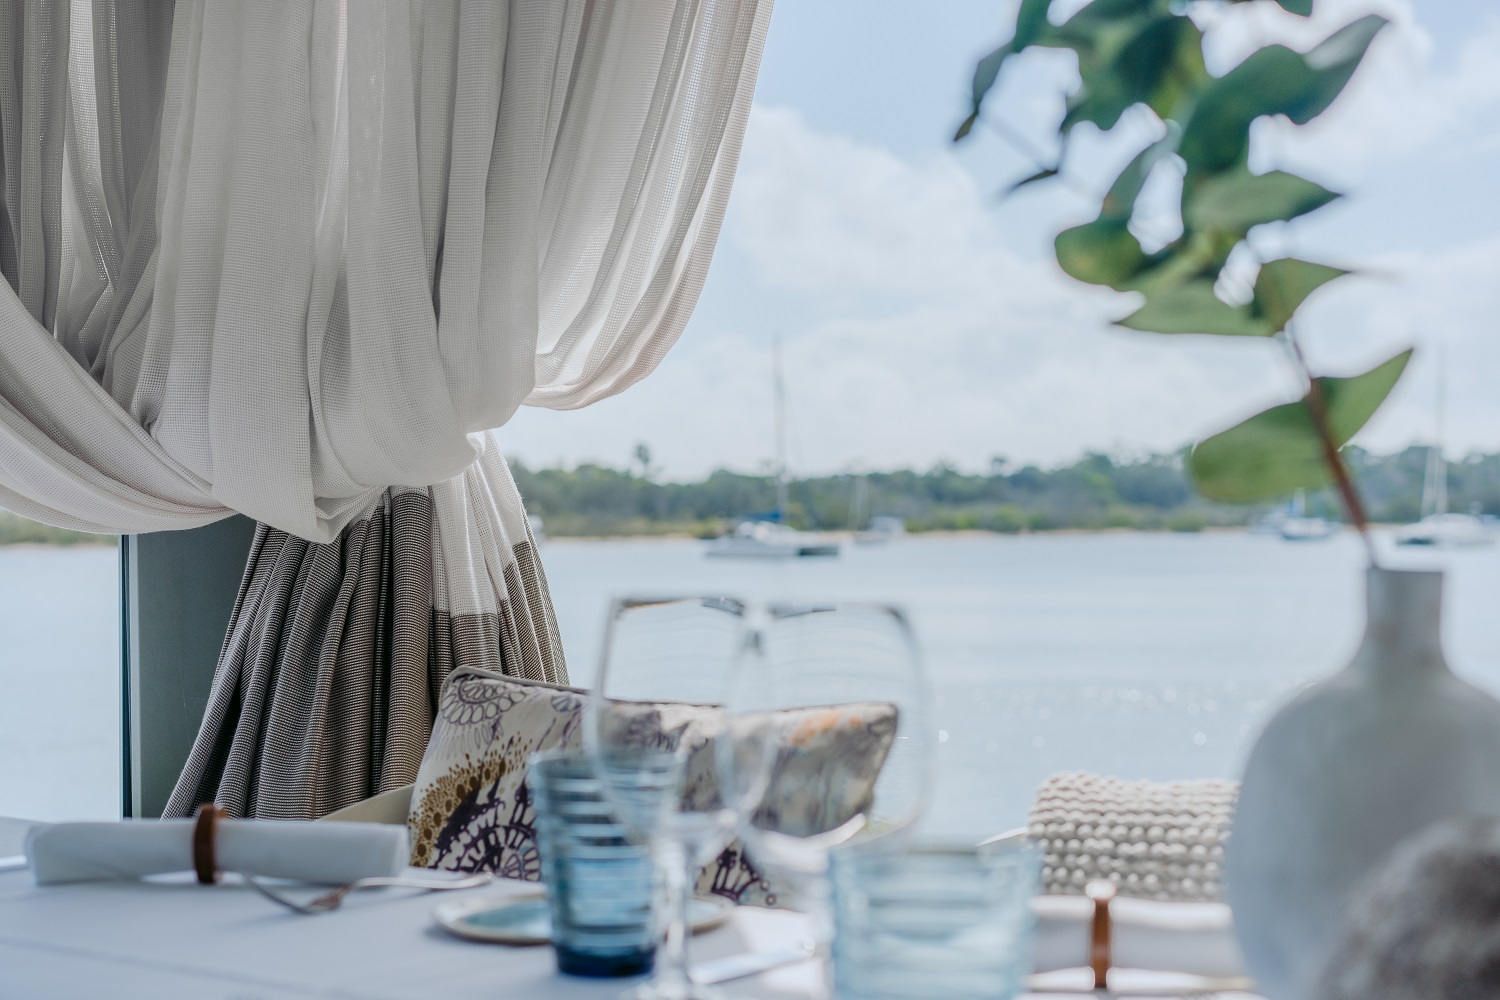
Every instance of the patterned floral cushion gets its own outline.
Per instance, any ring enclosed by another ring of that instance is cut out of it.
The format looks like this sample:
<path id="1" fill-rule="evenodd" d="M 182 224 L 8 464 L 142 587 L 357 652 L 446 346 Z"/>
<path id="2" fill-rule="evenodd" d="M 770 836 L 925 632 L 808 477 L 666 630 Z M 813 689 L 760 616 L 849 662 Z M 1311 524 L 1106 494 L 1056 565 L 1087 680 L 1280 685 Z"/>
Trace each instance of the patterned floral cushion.
<path id="1" fill-rule="evenodd" d="M 452 870 L 497 872 L 506 877 L 537 881 L 539 873 L 533 810 L 525 781 L 526 760 L 539 750 L 580 745 L 584 691 L 463 667 L 452 674 L 442 690 L 437 721 L 418 775 L 409 816 L 414 865 Z M 780 753 L 772 788 L 762 809 L 777 811 L 784 827 L 816 832 L 834 828 L 866 808 L 896 732 L 896 709 L 886 703 L 791 711 L 778 715 Z M 719 711 L 709 706 L 664 703 L 645 707 L 630 723 L 634 743 L 644 746 L 688 746 L 687 793 L 689 800 L 708 805 L 717 795 L 711 737 L 719 726 Z M 772 880 L 765 878 L 732 845 L 700 872 L 697 890 L 752 905 L 775 906 L 782 895 Z"/>

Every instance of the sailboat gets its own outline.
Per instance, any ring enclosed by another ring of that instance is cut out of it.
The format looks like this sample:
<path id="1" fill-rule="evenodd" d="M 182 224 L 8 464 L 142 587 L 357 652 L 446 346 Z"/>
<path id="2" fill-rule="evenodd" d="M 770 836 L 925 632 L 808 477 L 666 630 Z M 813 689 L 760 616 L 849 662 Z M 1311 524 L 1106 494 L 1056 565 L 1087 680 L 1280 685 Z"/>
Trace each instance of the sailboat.
<path id="1" fill-rule="evenodd" d="M 869 488 L 867 475 L 859 475 L 854 481 L 854 491 L 850 507 L 850 524 L 855 544 L 861 546 L 884 545 L 903 537 L 906 533 L 905 523 L 902 518 L 885 515 L 874 515 L 861 527 L 868 502 Z"/>
<path id="2" fill-rule="evenodd" d="M 1321 517 L 1307 515 L 1305 510 L 1306 504 L 1304 491 L 1298 490 L 1293 499 L 1286 514 L 1279 520 L 1279 534 L 1286 541 L 1314 541 L 1330 538 L 1339 531 L 1339 524 Z"/>
<path id="3" fill-rule="evenodd" d="M 1448 511 L 1447 467 L 1442 448 L 1445 426 L 1445 367 L 1439 354 L 1437 398 L 1437 433 L 1435 443 L 1430 447 L 1424 477 L 1422 508 L 1423 517 L 1417 522 L 1398 529 L 1395 538 L 1397 545 L 1443 547 L 1475 547 L 1493 545 L 1496 539 L 1487 524 L 1476 515 Z"/>
<path id="4" fill-rule="evenodd" d="M 868 525 L 854 536 L 856 544 L 864 546 L 888 544 L 906 536 L 905 522 L 899 517 L 884 515 L 876 515 L 871 518 Z"/>
<path id="5" fill-rule="evenodd" d="M 1433 445 L 1429 450 L 1424 482 L 1422 511 L 1425 515 L 1417 522 L 1398 529 L 1395 539 L 1398 545 L 1443 547 L 1475 547 L 1493 545 L 1496 538 L 1481 518 L 1472 514 L 1449 512 L 1448 507 L 1446 461 L 1439 445 Z"/>
<path id="6" fill-rule="evenodd" d="M 773 356 L 777 462 L 775 476 L 777 503 L 773 511 L 751 516 L 740 523 L 732 533 L 714 539 L 707 543 L 706 554 L 711 557 L 767 559 L 839 556 L 841 549 L 840 543 L 820 535 L 791 528 L 783 522 L 789 503 L 784 381 L 782 370 L 780 339 L 778 335 L 773 342 Z"/>

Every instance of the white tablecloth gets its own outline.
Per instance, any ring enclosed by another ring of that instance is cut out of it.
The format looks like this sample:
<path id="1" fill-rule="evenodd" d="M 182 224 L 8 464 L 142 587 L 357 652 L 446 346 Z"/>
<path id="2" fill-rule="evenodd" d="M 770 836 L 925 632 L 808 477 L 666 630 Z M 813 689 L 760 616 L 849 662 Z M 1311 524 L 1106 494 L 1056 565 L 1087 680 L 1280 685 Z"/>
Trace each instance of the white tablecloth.
<path id="1" fill-rule="evenodd" d="M 234 881 L 211 887 L 198 886 L 188 875 L 144 882 L 106 882 L 36 887 L 28 870 L 0 872 L 0 999 L 39 1000 L 108 997 L 112 1000 L 281 1000 L 285 998 L 336 997 L 364 1000 L 497 1000 L 615 1000 L 629 981 L 580 979 L 556 974 L 550 949 L 505 947 L 460 941 L 439 929 L 430 919 L 434 905 L 459 893 L 427 894 L 392 888 L 353 894 L 339 911 L 312 917 L 285 912 Z M 791 947 L 805 932 L 804 920 L 796 914 L 742 908 L 724 928 L 694 938 L 694 958 L 705 959 L 747 951 L 772 951 Z M 815 969 L 806 963 L 733 984 L 735 995 L 766 1000 L 813 996 Z M 536 892 L 535 884 L 504 883 L 464 893 L 501 895 Z M 1244 994 L 1220 994 L 1221 1000 L 1255 1000 Z"/>

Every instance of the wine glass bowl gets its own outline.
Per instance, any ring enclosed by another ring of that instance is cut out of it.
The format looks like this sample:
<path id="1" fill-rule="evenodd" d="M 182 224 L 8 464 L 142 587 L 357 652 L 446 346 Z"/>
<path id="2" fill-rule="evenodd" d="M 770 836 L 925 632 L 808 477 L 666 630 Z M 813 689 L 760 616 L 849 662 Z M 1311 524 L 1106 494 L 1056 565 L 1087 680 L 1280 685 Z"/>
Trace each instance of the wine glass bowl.
<path id="1" fill-rule="evenodd" d="M 913 633 L 902 610 L 888 605 L 869 603 L 779 603 L 756 616 L 753 635 L 735 669 L 717 754 L 721 786 L 741 820 L 738 834 L 751 862 L 764 872 L 791 882 L 802 905 L 816 910 L 826 892 L 827 857 L 833 848 L 848 841 L 898 837 L 919 819 L 929 798 L 932 708 Z"/>
<path id="2" fill-rule="evenodd" d="M 603 794 L 626 829 L 650 849 L 664 884 L 662 916 L 666 931 L 653 978 L 629 995 L 639 1000 L 712 1000 L 722 993 L 693 983 L 688 973 L 686 912 L 698 869 L 718 855 L 729 842 L 739 819 L 732 801 L 721 793 L 715 761 L 715 740 L 723 725 L 723 707 L 747 638 L 745 604 L 721 595 L 659 598 L 626 598 L 615 601 L 609 614 L 599 675 L 587 702 L 583 737 Z"/>

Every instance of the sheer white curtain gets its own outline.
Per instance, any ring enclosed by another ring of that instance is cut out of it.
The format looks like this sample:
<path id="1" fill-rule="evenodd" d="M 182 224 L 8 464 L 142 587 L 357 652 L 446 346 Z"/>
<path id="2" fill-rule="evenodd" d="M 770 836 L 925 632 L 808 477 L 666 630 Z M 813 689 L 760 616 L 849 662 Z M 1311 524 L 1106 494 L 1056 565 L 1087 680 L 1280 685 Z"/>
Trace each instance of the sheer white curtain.
<path id="1" fill-rule="evenodd" d="M 525 404 L 575 408 L 624 389 L 650 372 L 681 332 L 701 288 L 728 197 L 771 6 L 770 0 L 575 0 L 179 2 L 175 8 L 150 0 L 0 3 L 0 378 L 0 506 L 64 527 L 128 532 L 199 526 L 238 510 L 263 523 L 215 683 L 215 699 L 174 808 L 238 780 L 237 811 L 302 815 L 325 811 L 414 774 L 433 688 L 456 660 L 557 679 L 565 676 L 545 588 L 513 482 L 484 434 Z"/>

